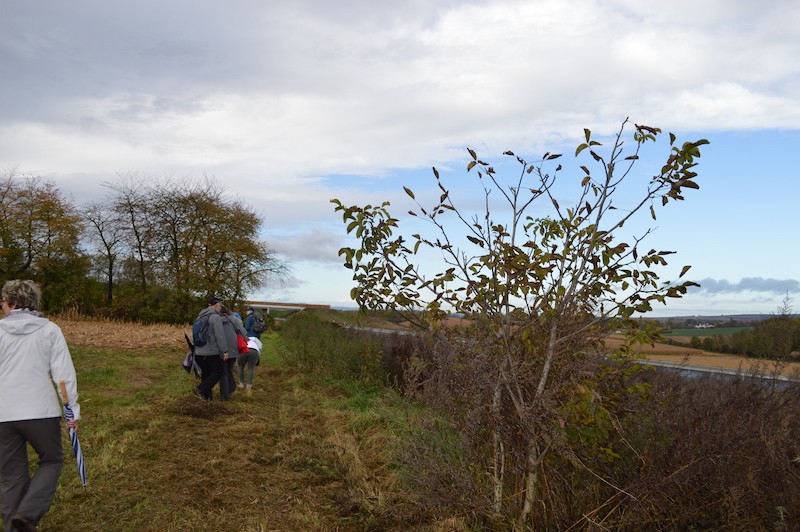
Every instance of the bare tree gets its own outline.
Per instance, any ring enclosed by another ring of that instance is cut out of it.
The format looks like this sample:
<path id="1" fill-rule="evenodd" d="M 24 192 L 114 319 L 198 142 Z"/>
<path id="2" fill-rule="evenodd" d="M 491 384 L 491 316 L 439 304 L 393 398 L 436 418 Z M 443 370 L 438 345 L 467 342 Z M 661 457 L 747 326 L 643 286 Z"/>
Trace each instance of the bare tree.
<path id="1" fill-rule="evenodd" d="M 106 287 L 105 292 L 106 305 L 111 306 L 113 302 L 115 276 L 118 266 L 118 258 L 123 249 L 125 234 L 123 225 L 120 221 L 118 213 L 114 211 L 107 202 L 99 201 L 88 205 L 85 209 L 84 219 L 91 229 L 88 233 L 89 239 L 97 245 L 98 251 L 97 255 L 101 262 L 101 268 Z"/>
<path id="2" fill-rule="evenodd" d="M 153 239 L 153 228 L 149 218 L 150 212 L 147 186 L 143 179 L 133 174 L 118 175 L 118 181 L 113 183 L 109 182 L 104 185 L 111 191 L 111 202 L 123 230 L 130 260 L 135 266 L 137 279 L 141 293 L 147 293 L 151 270 Z"/>

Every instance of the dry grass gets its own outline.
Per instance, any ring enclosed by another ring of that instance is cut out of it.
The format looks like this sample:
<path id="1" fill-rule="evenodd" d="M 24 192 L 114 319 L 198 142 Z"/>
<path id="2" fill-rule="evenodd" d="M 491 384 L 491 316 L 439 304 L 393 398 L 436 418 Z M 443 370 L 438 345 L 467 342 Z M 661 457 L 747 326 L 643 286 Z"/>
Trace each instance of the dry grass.
<path id="1" fill-rule="evenodd" d="M 377 518 L 371 512 L 380 500 L 385 470 L 370 470 L 381 451 L 373 440 L 362 446 L 360 437 L 348 429 L 355 415 L 329 406 L 324 388 L 316 384 L 298 385 L 304 379 L 277 366 L 267 357 L 257 369 L 252 397 L 237 392 L 228 403 L 200 401 L 189 391 L 197 382 L 180 367 L 188 327 L 137 324 L 60 317 L 54 319 L 67 336 L 79 376 L 83 419 L 80 434 L 89 476 L 89 486 L 81 488 L 68 458 L 54 505 L 41 524 L 42 531 L 92 530 L 147 531 L 153 530 L 264 531 L 291 530 L 362 530 Z"/>
<path id="2" fill-rule="evenodd" d="M 40 525 L 42 531 L 92 530 L 146 531 L 157 530 L 221 530 L 264 531 L 291 530 L 414 530 L 414 526 L 400 526 L 385 515 L 397 512 L 396 486 L 384 454 L 388 441 L 380 421 L 339 407 L 349 399 L 349 391 L 338 385 L 322 385 L 264 361 L 257 370 L 254 393 L 250 398 L 237 392 L 229 403 L 206 403 L 191 396 L 190 388 L 197 382 L 180 368 L 188 326 L 148 325 L 60 317 L 53 320 L 62 328 L 74 353 L 84 417 L 80 432 L 91 484 L 81 488 L 68 458 L 55 503 Z M 641 350 L 649 358 L 689 362 L 705 365 L 723 364 L 726 357 L 667 345 Z M 469 530 L 461 518 L 448 518 L 418 530 Z"/>
<path id="3" fill-rule="evenodd" d="M 92 319 L 76 317 L 64 317 L 58 316 L 50 319 L 60 326 L 70 346 L 84 348 L 119 349 L 129 349 L 134 350 L 176 348 L 183 349 L 186 345 L 183 334 L 191 334 L 191 329 L 188 325 L 184 326 L 164 324 L 153 324 L 145 325 L 106 319 Z"/>

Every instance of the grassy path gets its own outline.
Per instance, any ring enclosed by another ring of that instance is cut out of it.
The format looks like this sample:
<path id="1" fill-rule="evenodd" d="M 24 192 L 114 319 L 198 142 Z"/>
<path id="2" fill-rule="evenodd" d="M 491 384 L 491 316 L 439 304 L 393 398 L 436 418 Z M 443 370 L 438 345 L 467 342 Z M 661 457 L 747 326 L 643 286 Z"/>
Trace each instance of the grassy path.
<path id="1" fill-rule="evenodd" d="M 360 509 L 351 499 L 344 475 L 337 469 L 336 447 L 331 442 L 330 425 L 325 413 L 317 410 L 306 393 L 299 393 L 291 376 L 265 362 L 257 368 L 254 391 L 250 397 L 238 390 L 226 404 L 216 400 L 208 403 L 194 397 L 189 390 L 196 382 L 180 368 L 181 349 L 176 346 L 169 350 L 118 351 L 105 348 L 72 348 L 78 374 L 84 420 L 80 431 L 89 477 L 89 486 L 80 487 L 71 455 L 67 457 L 55 503 L 40 524 L 40 530 L 201 531 L 364 530 L 359 523 Z"/>

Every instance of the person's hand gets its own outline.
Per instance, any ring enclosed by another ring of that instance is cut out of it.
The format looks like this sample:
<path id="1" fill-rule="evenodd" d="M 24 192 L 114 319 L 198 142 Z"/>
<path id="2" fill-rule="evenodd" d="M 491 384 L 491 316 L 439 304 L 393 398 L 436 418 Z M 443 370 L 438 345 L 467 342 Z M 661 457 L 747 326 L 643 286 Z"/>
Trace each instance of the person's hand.
<path id="1" fill-rule="evenodd" d="M 78 431 L 79 420 L 75 419 L 71 419 L 73 420 L 66 421 L 66 426 L 74 431 Z"/>
<path id="2" fill-rule="evenodd" d="M 222 357 L 224 361 L 227 361 L 229 357 L 229 355 L 226 351 L 224 354 L 223 352 L 223 357 Z"/>

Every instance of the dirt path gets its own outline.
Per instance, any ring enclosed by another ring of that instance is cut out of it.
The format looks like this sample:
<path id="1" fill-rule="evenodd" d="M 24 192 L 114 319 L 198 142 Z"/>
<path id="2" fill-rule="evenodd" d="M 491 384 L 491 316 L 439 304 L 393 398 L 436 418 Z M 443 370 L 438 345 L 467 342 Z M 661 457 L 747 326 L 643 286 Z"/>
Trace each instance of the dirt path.
<path id="1" fill-rule="evenodd" d="M 257 375 L 253 394 L 249 397 L 239 390 L 226 405 L 199 405 L 193 397 L 180 400 L 176 407 L 178 414 L 188 418 L 181 431 L 172 431 L 172 438 L 177 445 L 184 439 L 192 440 L 194 451 L 212 457 L 204 475 L 186 468 L 179 479 L 170 479 L 170 484 L 184 486 L 183 499 L 191 499 L 191 493 L 203 493 L 203 498 L 193 500 L 192 511 L 202 515 L 207 530 L 276 531 L 301 530 L 359 530 L 347 489 L 336 470 L 335 456 L 328 442 L 329 436 L 326 421 L 296 398 L 289 383 L 278 370 L 262 367 Z M 188 453 L 182 460 L 191 461 Z"/>

